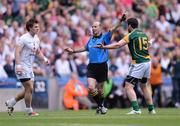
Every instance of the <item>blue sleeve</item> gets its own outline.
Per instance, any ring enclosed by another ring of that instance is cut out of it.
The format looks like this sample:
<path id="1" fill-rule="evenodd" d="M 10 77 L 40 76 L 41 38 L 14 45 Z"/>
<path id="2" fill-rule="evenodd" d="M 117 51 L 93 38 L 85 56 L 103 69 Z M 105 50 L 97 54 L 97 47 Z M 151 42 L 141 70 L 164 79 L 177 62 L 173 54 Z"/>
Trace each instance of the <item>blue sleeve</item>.
<path id="1" fill-rule="evenodd" d="M 89 51 L 88 45 L 90 40 L 91 39 L 89 39 L 85 47 L 86 51 Z"/>
<path id="2" fill-rule="evenodd" d="M 108 33 L 107 31 L 104 35 L 104 38 L 105 44 L 108 44 L 106 45 L 110 44 L 111 39 L 112 35 L 110 31 Z"/>

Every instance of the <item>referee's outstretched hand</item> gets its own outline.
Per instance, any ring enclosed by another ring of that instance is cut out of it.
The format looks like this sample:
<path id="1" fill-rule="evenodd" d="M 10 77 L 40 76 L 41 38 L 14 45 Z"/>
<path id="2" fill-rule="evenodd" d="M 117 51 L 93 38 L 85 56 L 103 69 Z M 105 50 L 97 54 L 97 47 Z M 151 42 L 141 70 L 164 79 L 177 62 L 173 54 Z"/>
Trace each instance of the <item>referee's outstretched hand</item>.
<path id="1" fill-rule="evenodd" d="M 73 49 L 68 47 L 69 48 L 66 48 L 63 50 L 69 53 L 73 53 L 75 51 Z"/>

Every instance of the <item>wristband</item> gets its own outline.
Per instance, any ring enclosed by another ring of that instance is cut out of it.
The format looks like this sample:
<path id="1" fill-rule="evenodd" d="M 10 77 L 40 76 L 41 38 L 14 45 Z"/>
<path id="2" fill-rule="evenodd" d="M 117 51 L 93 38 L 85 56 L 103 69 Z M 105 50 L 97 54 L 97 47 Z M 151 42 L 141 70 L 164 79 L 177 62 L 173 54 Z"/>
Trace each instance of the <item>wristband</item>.
<path id="1" fill-rule="evenodd" d="M 153 40 L 152 38 L 149 42 L 150 46 L 151 45 L 153 44 Z"/>
<path id="2" fill-rule="evenodd" d="M 45 57 L 43 58 L 44 62 L 47 62 L 49 60 Z"/>

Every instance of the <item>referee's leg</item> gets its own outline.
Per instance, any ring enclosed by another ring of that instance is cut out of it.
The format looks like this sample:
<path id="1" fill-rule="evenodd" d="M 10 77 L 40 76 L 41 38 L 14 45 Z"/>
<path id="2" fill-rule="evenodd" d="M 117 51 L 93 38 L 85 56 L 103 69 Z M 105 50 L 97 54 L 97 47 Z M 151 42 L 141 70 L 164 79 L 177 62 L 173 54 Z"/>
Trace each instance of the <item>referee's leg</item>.
<path id="1" fill-rule="evenodd" d="M 88 87 L 90 96 L 92 96 L 95 101 L 98 105 L 99 107 L 100 105 L 99 98 L 98 91 L 96 87 L 96 79 L 89 77 L 87 79 L 88 83 Z"/>

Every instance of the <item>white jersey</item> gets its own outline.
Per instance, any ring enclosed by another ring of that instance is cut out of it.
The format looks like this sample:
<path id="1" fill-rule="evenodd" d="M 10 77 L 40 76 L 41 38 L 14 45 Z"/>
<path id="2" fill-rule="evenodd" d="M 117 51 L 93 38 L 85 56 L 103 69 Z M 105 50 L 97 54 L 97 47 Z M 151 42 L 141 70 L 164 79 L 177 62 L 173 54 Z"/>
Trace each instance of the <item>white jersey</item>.
<path id="1" fill-rule="evenodd" d="M 21 52 L 20 55 L 20 63 L 24 71 L 28 72 L 32 72 L 33 63 L 35 55 L 37 50 L 40 46 L 40 41 L 37 35 L 36 35 L 33 37 L 29 32 L 27 33 L 26 33 L 21 36 L 16 44 L 21 46 L 23 47 Z"/>

